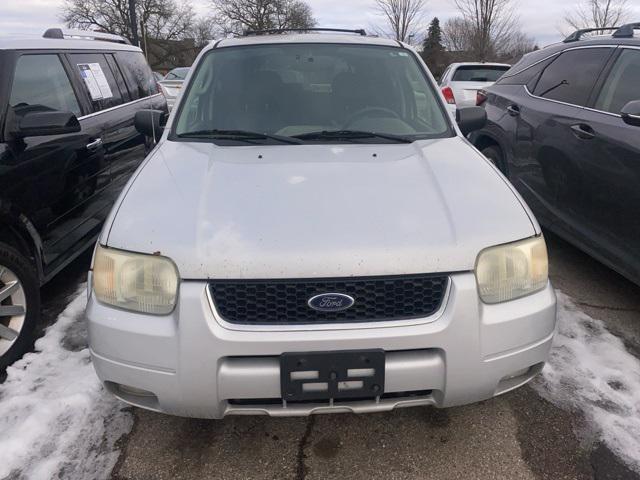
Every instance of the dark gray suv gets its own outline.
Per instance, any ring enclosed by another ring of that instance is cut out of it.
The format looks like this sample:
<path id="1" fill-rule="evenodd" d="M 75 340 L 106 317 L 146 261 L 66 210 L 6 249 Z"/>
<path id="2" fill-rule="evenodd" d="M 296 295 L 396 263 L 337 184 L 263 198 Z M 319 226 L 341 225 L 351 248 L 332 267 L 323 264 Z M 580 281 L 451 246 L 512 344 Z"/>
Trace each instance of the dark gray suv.
<path id="1" fill-rule="evenodd" d="M 532 209 L 540 223 L 635 282 L 640 284 L 640 38 L 636 37 L 640 23 L 607 29 L 577 31 L 562 42 L 527 55 L 492 86 L 478 94 L 478 103 L 485 106 L 488 118 L 487 127 L 471 134 L 470 140 L 507 175 Z"/>

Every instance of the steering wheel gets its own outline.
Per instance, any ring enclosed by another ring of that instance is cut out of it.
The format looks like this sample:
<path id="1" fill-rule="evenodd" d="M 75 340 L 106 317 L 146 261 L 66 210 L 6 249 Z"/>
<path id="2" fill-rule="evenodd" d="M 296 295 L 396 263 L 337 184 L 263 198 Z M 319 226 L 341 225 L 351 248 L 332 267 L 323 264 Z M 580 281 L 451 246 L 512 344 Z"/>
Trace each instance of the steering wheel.
<path id="1" fill-rule="evenodd" d="M 382 117 L 392 117 L 400 120 L 400 116 L 394 111 L 387 108 L 381 107 L 365 107 L 352 114 L 345 123 L 345 129 L 350 126 L 354 122 L 362 117 L 367 117 L 371 113 L 378 112 L 376 113 L 381 113 L 384 115 L 376 115 Z"/>

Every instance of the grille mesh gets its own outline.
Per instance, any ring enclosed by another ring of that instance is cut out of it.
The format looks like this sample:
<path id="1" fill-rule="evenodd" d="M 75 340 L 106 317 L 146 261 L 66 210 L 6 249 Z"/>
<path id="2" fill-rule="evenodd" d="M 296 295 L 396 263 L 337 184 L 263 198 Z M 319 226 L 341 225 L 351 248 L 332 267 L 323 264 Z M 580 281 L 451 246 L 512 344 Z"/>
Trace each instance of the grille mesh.
<path id="1" fill-rule="evenodd" d="M 209 287 L 217 312 L 229 323 L 260 325 L 305 324 L 399 320 L 429 316 L 438 310 L 443 300 L 449 278 L 445 275 L 409 275 L 407 276 L 296 280 L 223 280 L 210 282 Z M 325 293 L 341 293 L 349 295 L 355 299 L 355 304 L 347 310 L 336 312 L 319 312 L 309 307 L 307 303 L 310 297 Z"/>

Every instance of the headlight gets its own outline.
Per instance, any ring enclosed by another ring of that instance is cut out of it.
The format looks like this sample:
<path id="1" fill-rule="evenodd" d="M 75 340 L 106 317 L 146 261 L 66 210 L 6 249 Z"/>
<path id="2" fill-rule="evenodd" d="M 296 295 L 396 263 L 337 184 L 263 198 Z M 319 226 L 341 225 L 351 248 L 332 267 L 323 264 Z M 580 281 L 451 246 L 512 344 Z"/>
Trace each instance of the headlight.
<path id="1" fill-rule="evenodd" d="M 486 303 L 496 303 L 508 301 L 525 296 L 545 288 L 548 281 L 548 262 L 546 246 L 543 236 L 539 236 L 513 243 L 487 248 L 480 253 L 477 260 L 475 272 L 481 299 Z"/>
<path id="2" fill-rule="evenodd" d="M 93 271 L 93 289 L 97 299 L 102 302 L 113 306 L 128 310 L 145 313 L 161 315 L 168 314 L 174 309 L 176 303 L 178 284 L 178 275 L 177 270 L 173 262 L 165 257 L 128 252 L 105 248 L 98 245 L 95 252 Z"/>

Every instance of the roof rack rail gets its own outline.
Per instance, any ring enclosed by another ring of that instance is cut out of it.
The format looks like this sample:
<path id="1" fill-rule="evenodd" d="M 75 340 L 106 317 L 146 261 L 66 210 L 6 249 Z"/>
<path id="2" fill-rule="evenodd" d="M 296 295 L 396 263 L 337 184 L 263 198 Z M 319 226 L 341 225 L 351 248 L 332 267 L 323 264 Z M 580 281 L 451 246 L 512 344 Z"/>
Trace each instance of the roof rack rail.
<path id="1" fill-rule="evenodd" d="M 614 32 L 612 36 L 616 38 L 630 38 L 634 37 L 634 29 L 640 29 L 640 21 L 635 23 L 631 23 L 623 25 Z"/>
<path id="2" fill-rule="evenodd" d="M 587 33 L 612 30 L 617 30 L 622 27 L 615 26 L 613 27 L 609 27 L 589 28 L 581 29 L 577 30 L 568 36 L 562 41 L 565 43 L 569 43 L 574 42 L 580 40 L 583 35 Z"/>
<path id="3" fill-rule="evenodd" d="M 125 44 L 130 44 L 129 40 L 119 35 L 87 30 L 64 30 L 60 28 L 49 28 L 43 33 L 43 38 L 56 39 L 63 39 L 67 38 L 78 39 L 85 39 L 111 42 Z"/>
<path id="4" fill-rule="evenodd" d="M 282 29 L 276 29 L 254 30 L 248 30 L 244 32 L 243 36 L 261 35 L 276 34 L 281 34 L 289 32 L 329 32 L 348 33 L 352 33 L 357 34 L 363 36 L 367 36 L 366 30 L 362 29 L 350 29 L 328 28 L 286 28 Z"/>

